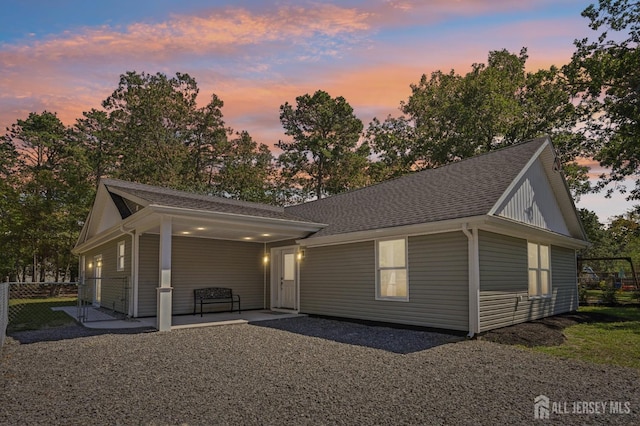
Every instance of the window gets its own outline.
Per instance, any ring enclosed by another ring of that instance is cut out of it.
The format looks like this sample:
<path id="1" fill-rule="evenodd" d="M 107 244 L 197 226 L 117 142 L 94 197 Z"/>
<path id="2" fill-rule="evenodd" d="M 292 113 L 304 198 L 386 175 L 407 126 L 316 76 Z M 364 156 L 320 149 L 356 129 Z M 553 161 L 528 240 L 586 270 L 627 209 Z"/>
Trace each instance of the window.
<path id="1" fill-rule="evenodd" d="M 117 271 L 124 271 L 125 267 L 125 243 L 124 241 L 120 241 L 117 245 Z"/>
<path id="2" fill-rule="evenodd" d="M 548 245 L 539 244 L 530 242 L 528 244 L 528 262 L 529 284 L 529 297 L 546 297 L 551 295 L 550 253 L 550 249 Z"/>
<path id="3" fill-rule="evenodd" d="M 407 261 L 407 238 L 400 239 L 376 241 L 376 298 L 387 300 L 408 300 L 408 284 Z"/>

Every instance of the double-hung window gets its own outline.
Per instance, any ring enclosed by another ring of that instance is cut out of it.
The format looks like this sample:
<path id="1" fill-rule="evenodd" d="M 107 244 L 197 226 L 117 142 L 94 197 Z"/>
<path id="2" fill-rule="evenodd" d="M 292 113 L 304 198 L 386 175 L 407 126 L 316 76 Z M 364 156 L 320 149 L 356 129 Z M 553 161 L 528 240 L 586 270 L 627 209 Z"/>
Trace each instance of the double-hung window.
<path id="1" fill-rule="evenodd" d="M 124 241 L 120 241 L 117 245 L 117 261 L 116 263 L 117 267 L 117 271 L 124 271 L 125 267 L 125 243 Z"/>
<path id="2" fill-rule="evenodd" d="M 407 251 L 407 238 L 399 238 L 401 239 L 380 240 L 376 242 L 376 299 L 389 300 L 395 300 L 408 301 L 408 290 Z"/>
<path id="3" fill-rule="evenodd" d="M 528 259 L 529 289 L 529 297 L 546 297 L 551 295 L 551 282 L 550 259 L 550 249 L 549 245 L 528 242 Z"/>

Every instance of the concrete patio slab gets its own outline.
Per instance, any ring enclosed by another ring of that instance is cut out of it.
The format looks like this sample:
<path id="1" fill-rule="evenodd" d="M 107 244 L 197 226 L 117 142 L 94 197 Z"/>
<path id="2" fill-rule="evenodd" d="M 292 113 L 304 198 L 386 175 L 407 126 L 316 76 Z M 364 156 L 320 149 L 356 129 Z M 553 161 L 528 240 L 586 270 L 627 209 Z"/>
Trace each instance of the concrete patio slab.
<path id="1" fill-rule="evenodd" d="M 253 310 L 240 313 L 223 312 L 221 313 L 209 313 L 202 315 L 177 315 L 172 317 L 172 325 L 171 329 L 178 329 L 215 326 L 238 324 L 245 324 L 255 322 L 286 318 L 291 318 L 307 315 L 266 310 Z M 92 307 L 84 308 L 87 321 L 81 322 L 78 316 L 79 312 L 77 307 L 70 306 L 66 307 L 56 307 L 51 310 L 62 311 L 73 318 L 86 328 L 101 329 L 115 329 L 156 327 L 156 317 L 135 318 L 123 319 L 110 315 L 103 310 Z"/>

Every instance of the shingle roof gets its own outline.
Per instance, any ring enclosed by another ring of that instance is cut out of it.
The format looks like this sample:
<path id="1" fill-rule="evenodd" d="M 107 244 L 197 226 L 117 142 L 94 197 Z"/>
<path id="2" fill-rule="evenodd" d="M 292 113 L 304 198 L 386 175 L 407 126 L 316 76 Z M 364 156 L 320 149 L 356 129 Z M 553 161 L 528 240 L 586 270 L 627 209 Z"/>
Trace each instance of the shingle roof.
<path id="1" fill-rule="evenodd" d="M 353 232 L 425 223 L 483 215 L 487 214 L 547 138 L 539 138 L 437 168 L 417 172 L 371 186 L 336 195 L 330 197 L 285 208 L 287 213 L 315 222 L 330 224 L 309 238 Z"/>
<path id="2" fill-rule="evenodd" d="M 219 197 L 203 195 L 160 187 L 112 179 L 103 179 L 102 182 L 109 191 L 116 190 L 144 200 L 150 204 L 168 207 L 173 207 L 232 214 L 291 221 L 308 222 L 305 220 L 285 212 L 284 208 L 257 203 L 236 200 Z"/>

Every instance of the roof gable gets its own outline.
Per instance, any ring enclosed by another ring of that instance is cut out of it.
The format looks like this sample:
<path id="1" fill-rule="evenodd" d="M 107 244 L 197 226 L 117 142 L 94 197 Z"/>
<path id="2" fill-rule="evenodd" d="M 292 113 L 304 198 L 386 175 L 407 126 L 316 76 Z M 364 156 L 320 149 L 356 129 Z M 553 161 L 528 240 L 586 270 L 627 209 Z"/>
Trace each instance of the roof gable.
<path id="1" fill-rule="evenodd" d="M 111 179 L 106 179 L 102 182 L 109 192 L 117 194 L 124 199 L 129 209 L 133 205 L 137 209 L 151 205 L 223 213 L 266 218 L 290 220 L 298 220 L 300 219 L 286 213 L 282 207 L 199 194 L 142 184 Z"/>
<path id="2" fill-rule="evenodd" d="M 544 144 L 549 140 L 545 137 L 494 151 L 437 168 L 420 171 L 367 187 L 322 199 L 286 208 L 287 212 L 310 220 L 330 224 L 308 238 L 313 238 L 346 233 L 442 221 L 476 216 L 487 215 Z"/>
<path id="3" fill-rule="evenodd" d="M 96 235 L 117 225 L 124 218 L 122 209 L 103 185 L 99 185 L 93 205 L 81 232 L 78 240 L 78 244 L 86 241 Z"/>
<path id="4" fill-rule="evenodd" d="M 570 232 L 561 210 L 557 199 L 540 160 L 534 162 L 524 175 L 518 179 L 518 183 L 508 192 L 508 196 L 496 210 L 495 215 L 503 217 L 561 234 L 569 236 Z"/>

